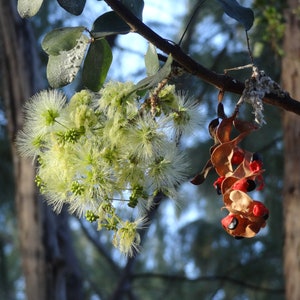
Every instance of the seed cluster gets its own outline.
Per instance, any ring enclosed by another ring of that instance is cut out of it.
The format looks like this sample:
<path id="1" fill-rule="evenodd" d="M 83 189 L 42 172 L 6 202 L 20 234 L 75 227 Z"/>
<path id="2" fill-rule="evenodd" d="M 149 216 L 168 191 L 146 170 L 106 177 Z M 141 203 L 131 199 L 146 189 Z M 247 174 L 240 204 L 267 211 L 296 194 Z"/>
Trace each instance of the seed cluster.
<path id="1" fill-rule="evenodd" d="M 191 182 L 197 185 L 202 183 L 211 169 L 214 169 L 220 177 L 213 183 L 217 193 L 223 196 L 224 208 L 228 210 L 229 214 L 221 221 L 223 228 L 231 235 L 237 238 L 249 238 L 254 236 L 265 226 L 269 215 L 269 211 L 264 204 L 251 198 L 248 193 L 256 189 L 260 190 L 264 187 L 263 175 L 263 165 L 262 160 L 259 154 L 247 151 L 241 148 L 239 144 L 248 134 L 257 129 L 257 127 L 249 122 L 237 119 L 237 109 L 231 117 L 226 117 L 221 102 L 218 109 L 219 113 L 223 120 L 219 123 L 219 118 L 213 120 L 209 126 L 210 133 L 215 143 L 210 151 L 211 155 L 210 159 L 207 163 L 202 172 L 195 176 Z M 233 129 L 237 130 L 238 134 L 232 138 L 232 133 Z"/>

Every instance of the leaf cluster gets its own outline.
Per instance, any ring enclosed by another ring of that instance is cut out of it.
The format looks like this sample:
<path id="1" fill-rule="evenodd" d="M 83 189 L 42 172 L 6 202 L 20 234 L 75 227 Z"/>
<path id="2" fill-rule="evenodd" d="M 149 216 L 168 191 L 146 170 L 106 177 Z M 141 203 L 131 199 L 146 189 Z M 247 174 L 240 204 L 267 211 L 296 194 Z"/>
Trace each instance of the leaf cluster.
<path id="1" fill-rule="evenodd" d="M 104 37 L 111 35 L 122 34 L 126 34 L 135 29 L 128 24 L 114 11 L 109 11 L 100 16 L 95 20 L 91 30 L 88 30 L 82 27 L 56 29 L 46 35 L 42 43 L 42 48 L 49 56 L 47 71 L 47 77 L 51 87 L 56 88 L 66 85 L 72 82 L 76 76 L 84 60 L 82 80 L 84 86 L 94 91 L 99 91 L 105 80 L 112 61 L 112 52 Z M 252 27 L 254 16 L 252 10 L 241 6 L 236 0 L 226 1 L 217 0 L 223 8 L 225 13 L 242 24 L 247 32 Z M 18 0 L 18 13 L 23 17 L 32 17 L 38 12 L 43 2 L 42 0 L 28 2 L 23 0 Z M 71 14 L 80 15 L 85 7 L 86 1 L 58 0 L 59 5 Z M 119 2 L 138 18 L 142 21 L 142 14 L 145 2 L 141 0 L 137 1 L 124 0 Z M 83 34 L 85 30 L 89 35 L 89 37 Z"/>
<path id="2" fill-rule="evenodd" d="M 268 44 L 269 44 L 273 52 L 280 57 L 283 55 L 282 42 L 285 28 L 284 11 L 286 8 L 286 1 L 274 1 L 256 0 L 254 4 L 254 8 L 257 12 L 256 19 L 257 24 L 256 29 L 262 32 L 262 40 Z"/>

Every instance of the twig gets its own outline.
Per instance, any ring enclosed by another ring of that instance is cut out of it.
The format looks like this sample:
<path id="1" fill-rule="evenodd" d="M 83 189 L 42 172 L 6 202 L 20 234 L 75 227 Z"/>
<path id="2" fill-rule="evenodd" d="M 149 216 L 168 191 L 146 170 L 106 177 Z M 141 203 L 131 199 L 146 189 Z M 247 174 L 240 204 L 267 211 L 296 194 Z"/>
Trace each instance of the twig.
<path id="1" fill-rule="evenodd" d="M 250 45 L 250 40 L 247 29 L 245 32 L 246 34 L 247 45 L 248 51 L 252 64 L 253 66 L 254 64 L 254 60 L 252 51 Z"/>
<path id="2" fill-rule="evenodd" d="M 128 299 L 134 299 L 134 295 L 129 293 L 133 292 L 132 291 L 131 287 L 131 283 L 133 276 L 133 272 L 134 266 L 136 262 L 137 257 L 137 253 L 134 257 L 129 257 L 120 277 L 119 281 L 112 296 L 111 296 L 110 300 L 119 300 L 123 299 L 124 295 L 127 294 L 130 298 Z M 155 196 L 155 197 L 153 201 L 153 205 L 151 209 L 148 211 L 147 215 L 147 219 L 149 224 L 151 223 L 154 217 L 161 202 L 165 196 L 161 193 L 160 193 Z M 143 242 L 145 236 L 148 230 L 150 225 L 140 231 L 140 234 L 141 242 Z"/>
<path id="3" fill-rule="evenodd" d="M 120 271 L 120 267 L 117 264 L 111 257 L 100 242 L 100 241 L 93 236 L 84 224 L 82 220 L 78 219 L 77 219 L 81 226 L 81 230 L 82 230 L 86 237 L 103 257 L 105 258 L 107 262 L 117 275 Z"/>
<path id="4" fill-rule="evenodd" d="M 230 68 L 224 69 L 224 73 L 226 74 L 230 71 L 235 71 L 244 69 L 249 68 L 253 68 L 253 64 L 246 64 L 248 65 L 241 66 Z"/>

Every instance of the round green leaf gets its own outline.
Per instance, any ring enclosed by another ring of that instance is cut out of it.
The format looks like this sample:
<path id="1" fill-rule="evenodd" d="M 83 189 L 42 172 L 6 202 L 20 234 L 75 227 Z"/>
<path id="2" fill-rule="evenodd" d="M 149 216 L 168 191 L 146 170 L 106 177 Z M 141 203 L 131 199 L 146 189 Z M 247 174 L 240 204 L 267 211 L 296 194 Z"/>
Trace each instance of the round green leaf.
<path id="1" fill-rule="evenodd" d="M 82 35 L 82 33 L 85 29 L 86 28 L 81 26 L 79 27 L 71 27 L 59 28 L 55 29 L 47 34 L 44 38 L 42 42 L 42 49 L 49 55 L 59 55 L 61 51 L 68 51 L 72 49 L 76 46 L 77 42 L 77 41 Z"/>
<path id="2" fill-rule="evenodd" d="M 34 16 L 39 10 L 43 2 L 43 0 L 18 0 L 17 7 L 18 12 L 21 17 L 25 18 Z"/>
<path id="3" fill-rule="evenodd" d="M 159 61 L 156 49 L 154 45 L 149 43 L 149 44 L 145 57 L 145 64 L 147 72 L 148 77 L 157 73 L 159 69 Z"/>
<path id="4" fill-rule="evenodd" d="M 109 69 L 112 61 L 112 52 L 110 47 L 108 43 L 104 38 L 99 40 L 95 40 L 90 46 L 86 58 L 84 62 L 82 77 L 83 83 L 85 86 L 93 91 L 99 91 L 105 81 Z"/>
<path id="5" fill-rule="evenodd" d="M 142 14 L 144 6 L 144 1 L 142 0 L 121 0 L 121 3 L 127 7 L 135 16 L 141 20 L 142 20 Z"/>
<path id="6" fill-rule="evenodd" d="M 253 11 L 249 8 L 244 7 L 239 4 L 236 0 L 217 0 L 222 6 L 226 14 L 240 23 L 244 26 L 246 31 L 247 31 L 252 27 L 254 20 L 254 15 Z"/>
<path id="7" fill-rule="evenodd" d="M 110 11 L 110 12 L 105 13 L 97 18 L 94 23 L 93 26 L 91 33 L 92 31 L 92 36 L 97 39 L 97 38 L 101 38 L 109 35 L 116 34 L 123 34 L 127 33 L 131 30 L 130 29 L 129 25 L 118 16 L 114 11 Z"/>
<path id="8" fill-rule="evenodd" d="M 171 55 L 169 55 L 167 60 L 163 67 L 156 72 L 156 74 L 149 76 L 143 79 L 136 84 L 135 89 L 138 90 L 144 90 L 149 89 L 155 86 L 159 83 L 169 75 L 171 71 L 171 65 L 173 60 Z"/>
<path id="9" fill-rule="evenodd" d="M 51 87 L 56 88 L 64 86 L 72 82 L 77 74 L 80 68 L 87 46 L 89 42 L 88 38 L 84 34 L 78 39 L 74 48 L 68 51 L 61 51 L 59 55 L 50 55 L 47 66 L 47 78 L 49 83 Z"/>
<path id="10" fill-rule="evenodd" d="M 86 2 L 86 0 L 75 0 L 77 1 L 71 0 L 57 0 L 60 6 L 62 7 L 68 12 L 74 15 L 80 15 L 82 12 L 85 6 Z"/>

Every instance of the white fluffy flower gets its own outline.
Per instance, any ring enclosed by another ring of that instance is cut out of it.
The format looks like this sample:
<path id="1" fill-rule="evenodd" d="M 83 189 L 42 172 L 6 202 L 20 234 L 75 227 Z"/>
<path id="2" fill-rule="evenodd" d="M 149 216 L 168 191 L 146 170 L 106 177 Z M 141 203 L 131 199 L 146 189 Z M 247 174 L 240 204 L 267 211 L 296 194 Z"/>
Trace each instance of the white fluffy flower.
<path id="1" fill-rule="evenodd" d="M 34 96 L 26 102 L 25 107 L 25 117 L 26 127 L 39 134 L 44 134 L 50 132 L 56 124 L 57 119 L 60 117 L 62 109 L 63 109 L 66 103 L 66 99 L 64 95 L 60 92 L 56 90 L 44 90 Z"/>

